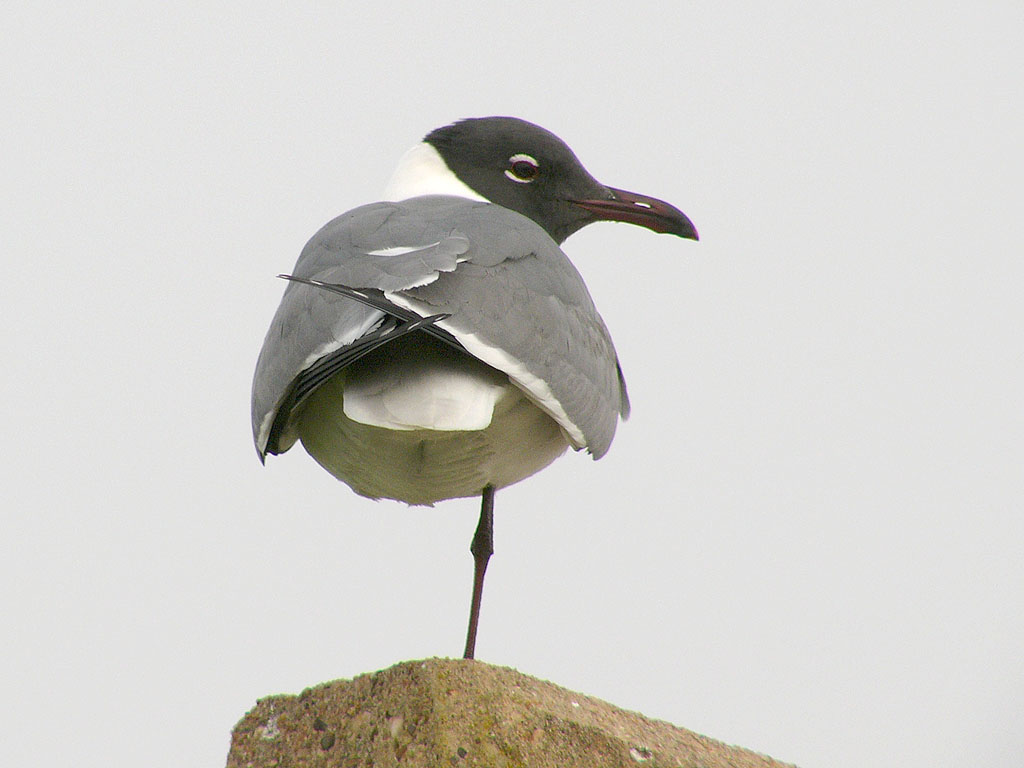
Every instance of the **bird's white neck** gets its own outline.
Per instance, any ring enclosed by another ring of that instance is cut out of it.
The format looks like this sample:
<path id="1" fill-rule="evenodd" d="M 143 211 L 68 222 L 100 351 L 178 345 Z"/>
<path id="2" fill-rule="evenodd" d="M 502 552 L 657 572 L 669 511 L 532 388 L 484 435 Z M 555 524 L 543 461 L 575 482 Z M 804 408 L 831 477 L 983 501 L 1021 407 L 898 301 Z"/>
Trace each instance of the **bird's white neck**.
<path id="1" fill-rule="evenodd" d="M 463 182 L 453 173 L 436 149 L 428 143 L 422 142 L 407 151 L 401 159 L 385 189 L 383 199 L 387 201 L 398 201 L 425 195 L 451 195 L 484 202 L 490 202 Z"/>

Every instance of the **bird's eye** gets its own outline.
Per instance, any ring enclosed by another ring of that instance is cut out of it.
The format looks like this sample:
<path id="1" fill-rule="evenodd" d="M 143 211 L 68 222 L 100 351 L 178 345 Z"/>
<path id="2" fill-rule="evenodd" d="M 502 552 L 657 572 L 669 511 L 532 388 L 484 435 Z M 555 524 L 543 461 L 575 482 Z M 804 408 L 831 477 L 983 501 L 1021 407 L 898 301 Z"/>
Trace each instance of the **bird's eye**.
<path id="1" fill-rule="evenodd" d="M 505 175 L 510 179 L 519 183 L 528 183 L 534 180 L 537 176 L 539 172 L 539 163 L 532 157 L 525 154 L 515 154 L 509 158 L 509 168 L 504 171 Z"/>

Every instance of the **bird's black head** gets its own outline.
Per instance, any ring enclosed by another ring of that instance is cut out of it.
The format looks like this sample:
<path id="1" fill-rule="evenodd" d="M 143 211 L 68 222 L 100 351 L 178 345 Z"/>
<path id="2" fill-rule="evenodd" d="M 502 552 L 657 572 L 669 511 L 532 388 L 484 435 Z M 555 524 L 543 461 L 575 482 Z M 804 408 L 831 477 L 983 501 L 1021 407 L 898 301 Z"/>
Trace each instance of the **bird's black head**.
<path id="1" fill-rule="evenodd" d="M 514 210 L 536 221 L 559 243 L 587 224 L 603 220 L 625 221 L 659 231 L 697 240 L 697 231 L 682 211 L 660 200 L 604 186 L 590 175 L 567 145 L 553 133 L 523 120 L 509 117 L 487 117 L 463 120 L 435 130 L 425 137 L 424 142 L 435 149 L 453 174 L 472 190 L 492 203 Z"/>

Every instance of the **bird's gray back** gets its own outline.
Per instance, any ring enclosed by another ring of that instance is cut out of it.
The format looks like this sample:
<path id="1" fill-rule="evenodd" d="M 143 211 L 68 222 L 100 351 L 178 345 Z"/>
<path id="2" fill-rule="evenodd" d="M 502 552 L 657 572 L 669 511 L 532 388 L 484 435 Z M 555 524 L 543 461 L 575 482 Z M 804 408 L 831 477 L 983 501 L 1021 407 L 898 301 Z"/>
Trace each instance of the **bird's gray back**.
<path id="1" fill-rule="evenodd" d="M 379 289 L 391 300 L 422 315 L 446 313 L 452 316 L 439 324 L 467 347 L 493 351 L 488 363 L 502 370 L 536 402 L 550 412 L 535 384 L 542 381 L 563 413 L 550 415 L 572 423 L 567 431 L 578 449 L 585 446 L 596 458 L 607 452 L 619 417 L 628 407 L 612 341 L 578 271 L 551 238 L 534 221 L 500 206 L 448 197 L 434 196 L 359 207 L 329 222 L 306 244 L 292 274 L 357 289 Z M 317 360 L 366 334 L 383 321 L 383 312 L 313 286 L 290 283 L 266 336 L 254 377 L 252 410 L 254 437 L 261 456 L 269 449 L 286 450 L 291 442 L 269 447 L 270 428 L 298 375 Z"/>

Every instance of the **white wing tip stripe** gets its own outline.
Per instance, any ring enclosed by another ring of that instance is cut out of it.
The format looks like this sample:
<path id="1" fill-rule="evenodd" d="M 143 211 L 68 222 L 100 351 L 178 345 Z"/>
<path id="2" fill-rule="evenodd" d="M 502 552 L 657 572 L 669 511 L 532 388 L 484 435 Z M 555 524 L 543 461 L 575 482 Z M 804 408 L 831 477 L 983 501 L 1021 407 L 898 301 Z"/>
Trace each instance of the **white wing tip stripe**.
<path id="1" fill-rule="evenodd" d="M 367 251 L 366 254 L 372 256 L 380 256 L 384 257 L 405 255 L 407 254 L 429 249 L 440 245 L 440 241 L 432 243 L 416 246 L 396 246 Z"/>
<path id="2" fill-rule="evenodd" d="M 257 447 L 261 455 L 266 452 L 269 439 L 270 433 L 276 413 L 276 409 L 266 413 L 260 423 L 257 440 Z"/>

